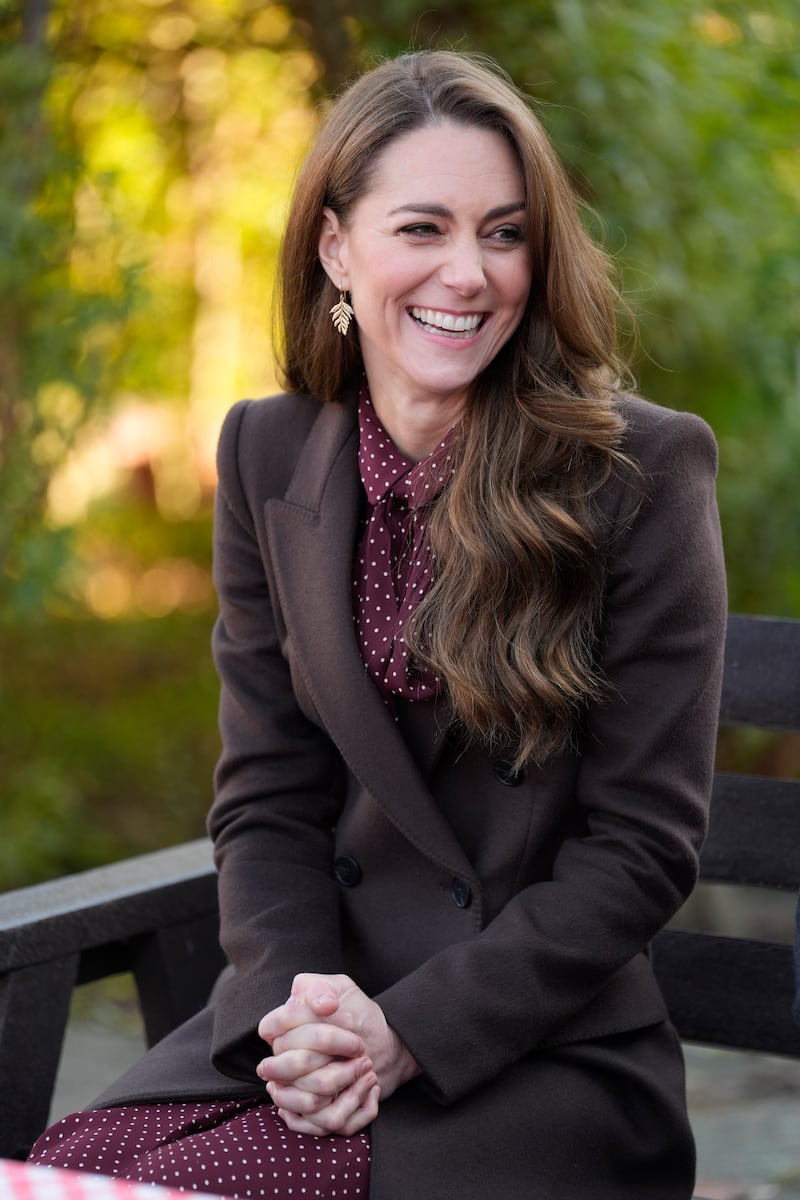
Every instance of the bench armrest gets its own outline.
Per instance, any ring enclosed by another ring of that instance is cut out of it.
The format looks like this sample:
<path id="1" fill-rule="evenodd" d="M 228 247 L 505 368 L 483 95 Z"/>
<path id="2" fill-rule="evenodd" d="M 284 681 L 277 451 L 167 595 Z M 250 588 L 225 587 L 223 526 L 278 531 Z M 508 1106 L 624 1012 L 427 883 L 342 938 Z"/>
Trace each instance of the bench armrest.
<path id="1" fill-rule="evenodd" d="M 153 1044 L 204 1006 L 224 960 L 218 945 L 218 916 L 216 882 L 209 841 L 201 840 L 0 895 L 0 1061 L 3 1065 L 3 1087 L 0 1091 L 0 1157 L 23 1157 L 47 1120 L 73 989 L 77 985 L 128 970 L 134 974 L 148 1045 Z"/>

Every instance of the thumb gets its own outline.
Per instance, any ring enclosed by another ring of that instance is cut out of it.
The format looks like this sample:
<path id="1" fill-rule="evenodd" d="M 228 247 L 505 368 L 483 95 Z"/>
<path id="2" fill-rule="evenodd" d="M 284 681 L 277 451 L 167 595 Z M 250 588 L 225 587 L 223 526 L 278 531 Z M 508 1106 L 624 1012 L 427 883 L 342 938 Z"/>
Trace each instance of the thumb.
<path id="1" fill-rule="evenodd" d="M 302 1002 L 318 1016 L 328 1016 L 337 1011 L 339 1004 L 339 999 L 329 980 L 324 976 L 306 973 L 296 976 L 293 982 L 291 994 L 292 999 Z"/>

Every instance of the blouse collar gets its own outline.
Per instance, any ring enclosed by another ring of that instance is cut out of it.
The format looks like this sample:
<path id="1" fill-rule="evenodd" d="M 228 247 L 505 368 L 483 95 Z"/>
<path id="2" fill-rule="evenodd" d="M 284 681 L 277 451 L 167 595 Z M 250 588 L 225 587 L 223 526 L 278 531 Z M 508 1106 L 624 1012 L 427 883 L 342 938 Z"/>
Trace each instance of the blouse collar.
<path id="1" fill-rule="evenodd" d="M 391 494 L 406 501 L 411 509 L 418 508 L 434 499 L 455 469 L 452 444 L 455 426 L 450 429 L 440 443 L 423 459 L 415 463 L 398 449 L 380 420 L 371 401 L 366 382 L 360 390 L 358 410 L 359 430 L 359 464 L 362 481 L 370 504 L 374 506 Z"/>

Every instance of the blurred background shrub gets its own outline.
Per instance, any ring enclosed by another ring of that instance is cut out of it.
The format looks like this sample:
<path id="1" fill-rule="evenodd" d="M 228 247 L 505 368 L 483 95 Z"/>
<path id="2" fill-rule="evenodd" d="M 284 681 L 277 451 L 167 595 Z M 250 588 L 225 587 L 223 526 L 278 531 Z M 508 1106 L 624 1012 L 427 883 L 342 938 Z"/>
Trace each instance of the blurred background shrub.
<path id="1" fill-rule="evenodd" d="M 800 617 L 800 258 L 798 254 L 800 49 L 795 0 L 708 4 L 678 0 L 446 0 L 423 10 L 409 0 L 296 0 L 278 5 L 256 0 L 0 0 L 0 887 L 9 887 L 198 835 L 203 829 L 217 747 L 215 681 L 207 648 L 215 609 L 209 568 L 215 441 L 223 413 L 236 398 L 274 390 L 269 314 L 275 258 L 292 178 L 327 98 L 360 66 L 410 47 L 441 45 L 491 54 L 535 100 L 588 207 L 586 218 L 616 258 L 641 331 L 633 365 L 642 391 L 659 402 L 699 412 L 715 428 L 721 449 L 720 494 L 733 609 Z M 800 773 L 797 743 L 768 737 L 724 746 L 724 761 Z"/>

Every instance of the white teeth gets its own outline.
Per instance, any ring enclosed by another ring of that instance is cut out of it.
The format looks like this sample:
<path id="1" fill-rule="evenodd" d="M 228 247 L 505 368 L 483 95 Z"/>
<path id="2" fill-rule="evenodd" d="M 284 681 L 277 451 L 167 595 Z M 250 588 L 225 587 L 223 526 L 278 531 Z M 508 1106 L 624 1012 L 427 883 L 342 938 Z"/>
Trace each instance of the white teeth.
<path id="1" fill-rule="evenodd" d="M 456 315 L 435 310 L 412 307 L 411 312 L 416 319 L 431 327 L 451 332 L 471 332 L 479 326 L 482 320 L 482 315 L 477 313 L 460 315 Z"/>

